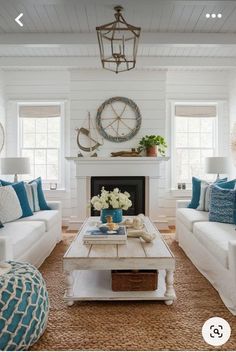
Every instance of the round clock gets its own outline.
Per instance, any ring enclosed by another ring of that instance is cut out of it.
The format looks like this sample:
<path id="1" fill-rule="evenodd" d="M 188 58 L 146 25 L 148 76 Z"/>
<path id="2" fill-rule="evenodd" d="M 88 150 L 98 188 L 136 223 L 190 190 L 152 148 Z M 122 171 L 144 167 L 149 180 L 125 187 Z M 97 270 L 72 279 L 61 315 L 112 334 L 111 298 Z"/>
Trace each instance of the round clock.
<path id="1" fill-rule="evenodd" d="M 140 111 L 137 105 L 130 99 L 123 97 L 114 97 L 105 101 L 99 108 L 97 112 L 96 121 L 97 128 L 100 134 L 106 139 L 110 141 L 118 143 L 130 140 L 137 134 L 141 126 L 141 121 L 142 119 Z"/>

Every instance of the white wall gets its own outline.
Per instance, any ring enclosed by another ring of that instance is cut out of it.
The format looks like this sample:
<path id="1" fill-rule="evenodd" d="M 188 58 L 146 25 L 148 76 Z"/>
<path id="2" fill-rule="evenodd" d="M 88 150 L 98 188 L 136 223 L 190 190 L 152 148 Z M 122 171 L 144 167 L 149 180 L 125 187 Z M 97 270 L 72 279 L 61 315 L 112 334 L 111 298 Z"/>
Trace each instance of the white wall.
<path id="1" fill-rule="evenodd" d="M 97 110 L 104 101 L 112 97 L 119 96 L 127 97 L 133 100 L 139 107 L 142 117 L 142 126 L 139 132 L 132 140 L 121 143 L 114 143 L 105 140 L 103 146 L 99 148 L 98 156 L 110 156 L 111 151 L 117 151 L 132 148 L 136 148 L 141 137 L 146 134 L 156 134 L 165 135 L 166 131 L 165 125 L 166 121 L 165 87 L 166 79 L 166 72 L 138 71 L 132 71 L 127 74 L 123 74 L 117 75 L 113 73 L 102 70 L 72 70 L 71 73 L 71 137 L 71 156 L 77 155 L 78 149 L 76 142 L 76 137 L 75 128 L 82 126 L 87 116 L 88 109 L 95 120 Z M 76 216 L 76 185 L 74 177 L 75 173 L 75 168 L 72 164 L 71 179 L 71 189 L 73 210 L 71 213 Z M 165 176 L 165 171 L 159 183 L 160 188 L 164 188 Z"/>
<path id="2" fill-rule="evenodd" d="M 230 126 L 230 131 L 232 131 L 233 126 L 236 122 L 236 71 L 232 71 L 230 76 L 229 97 L 229 110 L 230 120 L 229 118 Z M 230 174 L 231 178 L 235 178 L 236 174 L 236 158 L 235 151 L 233 154 L 230 150 L 230 154 L 229 152 L 232 161 L 231 165 Z"/>
<path id="3" fill-rule="evenodd" d="M 167 137 L 169 146 L 171 146 L 171 127 L 170 123 L 171 115 L 171 102 L 186 101 L 192 102 L 207 101 L 218 102 L 219 118 L 219 154 L 224 155 L 228 155 L 229 137 L 229 117 L 228 110 L 229 88 L 229 79 L 230 73 L 227 71 L 181 71 L 167 71 L 166 92 L 167 126 Z M 170 224 L 175 216 L 175 209 L 176 199 L 191 198 L 191 192 L 185 191 L 168 191 L 163 193 L 162 205 L 160 209 L 161 213 L 168 216 Z M 170 186 L 171 163 L 169 163 L 168 177 Z"/>
<path id="4" fill-rule="evenodd" d="M 5 132 L 5 124 L 6 120 L 5 115 L 5 85 L 4 72 L 0 70 L 0 120 Z M 1 157 L 5 155 L 6 143 L 5 141 L 5 144 L 1 153 Z"/>
<path id="5" fill-rule="evenodd" d="M 169 139 L 170 127 L 169 123 L 170 117 L 169 105 L 171 100 L 210 100 L 222 102 L 222 114 L 225 128 L 222 137 L 222 144 L 227 145 L 228 132 L 227 128 L 228 118 L 227 106 L 228 96 L 228 72 L 197 71 L 131 71 L 127 73 L 117 75 L 103 70 L 42 71 L 5 71 L 5 92 L 7 103 L 7 155 L 15 154 L 17 149 L 16 144 L 17 135 L 16 122 L 16 101 L 59 100 L 66 100 L 66 156 L 76 156 L 78 151 L 75 128 L 82 125 L 87 116 L 87 112 L 91 111 L 91 116 L 95 118 L 97 109 L 106 99 L 116 96 L 123 96 L 133 99 L 139 107 L 142 115 L 142 126 L 137 136 L 130 141 L 118 144 L 106 141 L 99 151 L 99 155 L 106 156 L 112 151 L 125 149 L 137 146 L 139 140 L 143 135 L 152 133 L 164 135 Z M 72 163 L 67 162 L 66 172 L 67 176 L 66 191 L 47 192 L 47 196 L 52 199 L 57 198 L 63 200 L 63 215 L 65 219 L 76 215 L 76 193 L 75 168 Z M 178 194 L 169 191 L 170 185 L 170 162 L 162 165 L 162 178 L 159 183 L 160 205 L 156 215 L 166 215 L 170 220 L 174 217 L 176 197 L 182 197 L 184 193 Z"/>
<path id="6" fill-rule="evenodd" d="M 6 122 L 7 138 L 6 151 L 8 156 L 13 156 L 17 155 L 17 101 L 65 101 L 65 118 L 66 122 L 65 139 L 66 143 L 65 150 L 66 155 L 70 155 L 70 136 L 69 132 L 70 120 L 70 75 L 69 71 L 49 71 L 45 70 L 31 71 L 5 71 L 5 87 L 6 109 Z M 62 201 L 64 210 L 71 208 L 70 194 L 70 190 L 68 187 L 66 190 L 55 192 L 51 191 L 47 191 L 47 198 L 51 200 L 58 199 Z M 66 170 L 66 176 L 67 184 L 69 184 L 70 175 L 68 167 Z M 67 213 L 62 215 L 66 216 Z"/>

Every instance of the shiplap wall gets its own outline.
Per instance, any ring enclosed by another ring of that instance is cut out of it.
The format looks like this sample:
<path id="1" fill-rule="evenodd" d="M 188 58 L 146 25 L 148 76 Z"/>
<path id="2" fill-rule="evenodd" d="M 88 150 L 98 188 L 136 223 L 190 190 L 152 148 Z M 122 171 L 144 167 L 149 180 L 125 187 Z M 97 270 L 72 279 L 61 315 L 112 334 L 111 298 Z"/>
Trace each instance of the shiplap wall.
<path id="1" fill-rule="evenodd" d="M 42 71 L 5 71 L 5 93 L 7 104 L 7 155 L 13 155 L 17 152 L 16 105 L 15 101 L 60 100 L 66 100 L 66 145 L 65 156 L 76 156 L 78 151 L 75 128 L 81 126 L 87 116 L 87 112 L 91 111 L 91 115 L 94 119 L 98 108 L 106 99 L 115 96 L 123 96 L 133 99 L 139 107 L 143 118 L 142 127 L 137 136 L 130 141 L 117 144 L 106 141 L 99 151 L 99 156 L 108 156 L 111 151 L 126 149 L 137 146 L 138 141 L 143 135 L 151 133 L 165 135 L 170 141 L 170 111 L 169 107 L 170 101 L 187 100 L 195 101 L 204 100 L 219 100 L 223 102 L 223 116 L 225 123 L 224 135 L 228 138 L 228 131 L 227 127 L 228 119 L 227 104 L 229 91 L 228 82 L 228 74 L 224 72 L 218 72 L 206 71 L 202 72 L 174 71 L 167 72 L 163 71 L 130 71 L 129 73 L 116 75 L 112 73 L 101 70 Z M 75 167 L 72 163 L 66 162 L 66 191 L 47 192 L 47 198 L 52 199 L 60 199 L 63 203 L 63 215 L 65 219 L 76 215 L 76 190 Z M 176 197 L 182 198 L 184 193 L 178 194 L 170 191 L 170 162 L 162 164 L 162 177 L 159 183 L 160 205 L 156 216 L 163 215 L 168 217 L 171 222 L 174 217 Z M 224 136 L 221 143 L 227 144 Z"/>
<path id="2" fill-rule="evenodd" d="M 156 134 L 165 135 L 166 131 L 165 125 L 166 121 L 166 105 L 165 100 L 166 96 L 165 92 L 166 84 L 166 72 L 150 71 L 132 71 L 127 74 L 116 75 L 113 73 L 101 70 L 72 70 L 71 73 L 71 137 L 71 155 L 75 156 L 78 152 L 75 136 L 75 128 L 82 126 L 89 110 L 94 120 L 98 108 L 105 100 L 115 96 L 123 96 L 132 99 L 139 107 L 142 117 L 142 126 L 139 132 L 132 140 L 121 143 L 113 143 L 105 140 L 103 146 L 99 148 L 98 152 L 99 156 L 109 156 L 112 151 L 123 150 L 129 148 L 136 148 L 141 137 L 146 134 Z M 74 198 L 76 195 L 76 185 L 74 177 L 75 173 L 75 166 L 72 164 L 71 175 L 72 200 L 73 207 L 77 204 Z M 160 190 L 166 187 L 165 184 L 166 178 L 165 165 L 162 165 L 162 177 L 159 183 Z M 73 216 L 76 210 L 74 207 Z"/>
<path id="3" fill-rule="evenodd" d="M 70 135 L 69 131 L 70 121 L 70 75 L 69 71 L 49 71 L 45 70 L 31 71 L 13 71 L 5 71 L 5 88 L 6 110 L 6 127 L 7 135 L 6 152 L 8 156 L 13 156 L 17 155 L 17 141 L 18 137 L 17 132 L 17 101 L 34 101 L 65 101 L 65 106 L 66 121 L 65 140 L 66 143 L 65 150 L 66 155 L 70 155 Z M 68 215 L 71 205 L 70 188 L 67 187 L 66 191 L 59 191 L 54 193 L 49 191 L 46 192 L 46 195 L 49 200 L 61 200 L 64 212 L 63 216 Z M 66 168 L 66 178 L 67 184 L 69 184 L 70 172 L 68 165 Z"/>
<path id="4" fill-rule="evenodd" d="M 0 70 L 0 121 L 5 131 L 5 91 L 4 87 L 5 83 L 4 76 L 4 72 Z M 1 157 L 5 155 L 5 148 L 6 150 L 5 144 L 1 153 Z"/>
<path id="5" fill-rule="evenodd" d="M 219 152 L 222 155 L 228 155 L 229 137 L 229 115 L 228 110 L 229 88 L 229 79 L 230 73 L 227 71 L 167 71 L 166 92 L 167 125 L 167 132 L 166 136 L 168 141 L 168 145 L 171 146 L 171 126 L 170 122 L 171 116 L 171 102 L 176 102 L 181 101 L 198 102 L 207 101 L 218 102 L 219 112 Z M 175 217 L 176 203 L 177 199 L 191 199 L 191 192 L 185 191 L 171 191 L 169 187 L 164 192 L 162 196 L 163 198 L 161 202 L 162 205 L 159 211 L 167 216 L 169 220 L 169 224 L 173 222 Z M 168 170 L 169 186 L 171 183 L 170 177 L 171 173 L 171 161 L 168 166 Z"/>
<path id="6" fill-rule="evenodd" d="M 229 110 L 230 120 L 229 118 L 230 126 L 230 130 L 231 132 L 234 125 L 236 122 L 236 70 L 231 72 L 230 79 L 229 101 Z M 231 158 L 232 161 L 230 170 L 230 174 L 231 178 L 235 178 L 236 172 L 236 154 L 234 151 L 232 154 L 231 149 L 229 154 L 232 159 Z"/>

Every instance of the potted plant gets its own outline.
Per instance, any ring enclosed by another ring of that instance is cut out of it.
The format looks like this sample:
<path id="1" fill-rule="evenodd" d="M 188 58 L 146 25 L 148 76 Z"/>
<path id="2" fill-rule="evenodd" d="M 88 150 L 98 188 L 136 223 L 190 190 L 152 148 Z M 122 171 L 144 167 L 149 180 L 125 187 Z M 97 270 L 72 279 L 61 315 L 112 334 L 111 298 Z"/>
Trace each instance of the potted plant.
<path id="1" fill-rule="evenodd" d="M 124 210 L 128 210 L 132 205 L 132 203 L 130 199 L 130 194 L 127 192 L 122 193 L 118 188 L 114 188 L 113 191 L 108 191 L 103 187 L 102 186 L 101 194 L 96 196 L 92 197 L 91 201 L 91 205 L 93 206 L 95 210 L 100 211 L 101 219 L 102 222 L 105 223 L 107 222 L 107 217 L 112 215 L 112 219 L 114 223 L 118 223 L 122 222 L 122 211 Z"/>
<path id="2" fill-rule="evenodd" d="M 165 155 L 165 151 L 167 147 L 167 145 L 164 137 L 163 137 L 159 135 L 147 135 L 141 139 L 139 143 L 139 148 L 138 146 L 139 151 L 146 150 L 146 155 L 150 157 L 154 157 L 157 156 L 158 152 L 159 152 L 161 156 L 164 156 Z"/>

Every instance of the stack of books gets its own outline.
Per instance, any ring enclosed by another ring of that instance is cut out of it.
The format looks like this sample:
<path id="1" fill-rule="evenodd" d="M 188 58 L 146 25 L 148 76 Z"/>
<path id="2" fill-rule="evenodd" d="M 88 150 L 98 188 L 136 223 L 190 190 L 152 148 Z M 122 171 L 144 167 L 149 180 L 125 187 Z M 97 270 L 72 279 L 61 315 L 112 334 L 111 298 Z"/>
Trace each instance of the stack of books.
<path id="1" fill-rule="evenodd" d="M 127 238 L 127 234 L 125 226 L 119 226 L 118 230 L 108 231 L 101 230 L 99 227 L 93 227 L 89 228 L 85 234 L 83 236 L 83 240 L 84 244 L 126 244 Z"/>

